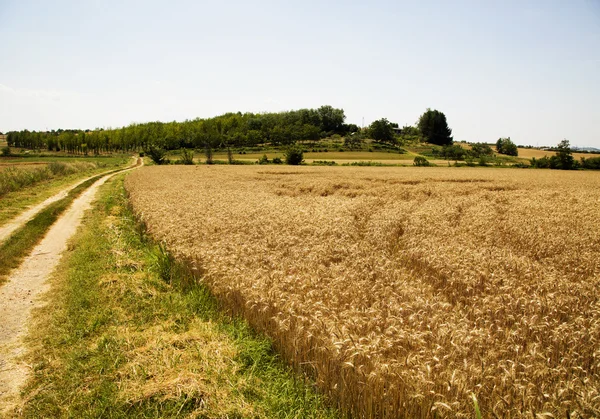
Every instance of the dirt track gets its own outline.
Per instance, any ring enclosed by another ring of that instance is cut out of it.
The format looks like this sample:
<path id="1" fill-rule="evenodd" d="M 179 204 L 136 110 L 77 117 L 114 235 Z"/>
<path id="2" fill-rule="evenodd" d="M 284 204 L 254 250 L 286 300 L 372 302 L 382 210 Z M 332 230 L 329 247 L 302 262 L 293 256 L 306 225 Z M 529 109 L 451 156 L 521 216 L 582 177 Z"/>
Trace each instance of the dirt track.
<path id="1" fill-rule="evenodd" d="M 0 227 L 0 243 L 4 242 L 10 235 L 23 226 L 37 214 L 49 205 L 66 197 L 68 193 L 79 185 L 92 178 L 92 176 L 80 180 L 68 188 L 61 191 L 53 196 L 34 206 L 28 209 L 16 217 Z"/>
<path id="2" fill-rule="evenodd" d="M 85 211 L 90 208 L 99 187 L 117 173 L 104 176 L 82 193 L 48 231 L 46 235 L 19 267 L 11 273 L 6 284 L 0 288 L 0 357 L 0 417 L 3 412 L 7 412 L 18 402 L 19 390 L 25 382 L 29 373 L 29 367 L 20 359 L 26 350 L 21 340 L 27 334 L 27 327 L 32 309 L 41 305 L 40 295 L 46 291 L 49 286 L 46 282 L 57 266 L 70 238 L 74 235 L 82 221 Z"/>

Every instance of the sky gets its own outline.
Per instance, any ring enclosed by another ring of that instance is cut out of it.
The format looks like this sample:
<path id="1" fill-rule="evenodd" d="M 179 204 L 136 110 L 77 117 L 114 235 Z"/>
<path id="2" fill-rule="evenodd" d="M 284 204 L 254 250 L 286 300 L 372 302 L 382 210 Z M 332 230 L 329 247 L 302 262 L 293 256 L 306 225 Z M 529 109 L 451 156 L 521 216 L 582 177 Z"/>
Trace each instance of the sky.
<path id="1" fill-rule="evenodd" d="M 135 122 L 183 120 L 215 116 L 227 112 L 272 112 L 329 105 L 344 109 L 348 122 L 362 126 L 384 117 L 401 125 L 413 125 L 427 108 L 444 111 L 456 141 L 491 142 L 508 135 L 516 144 L 554 145 L 566 138 L 572 146 L 600 148 L 600 0 L 351 1 L 178 1 L 90 0 L 66 1 L 0 0 L 0 133 L 12 130 L 86 129 L 118 127 Z"/>

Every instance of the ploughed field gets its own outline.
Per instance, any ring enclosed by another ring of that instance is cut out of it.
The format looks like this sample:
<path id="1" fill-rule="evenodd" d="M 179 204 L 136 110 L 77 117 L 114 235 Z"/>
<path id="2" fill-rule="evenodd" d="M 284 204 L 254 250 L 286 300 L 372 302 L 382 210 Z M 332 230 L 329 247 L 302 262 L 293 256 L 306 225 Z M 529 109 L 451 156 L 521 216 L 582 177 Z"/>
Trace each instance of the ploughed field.
<path id="1" fill-rule="evenodd" d="M 229 166 L 153 166 L 131 173 L 125 183 L 134 207 L 154 237 L 165 242 L 175 255 L 196 265 L 204 280 L 229 309 L 244 316 L 257 328 L 271 336 L 284 357 L 298 369 L 308 372 L 335 404 L 355 417 L 474 417 L 474 394 L 484 417 L 530 417 L 550 413 L 557 417 L 591 417 L 600 415 L 600 177 L 597 173 L 483 168 L 400 168 Z"/>

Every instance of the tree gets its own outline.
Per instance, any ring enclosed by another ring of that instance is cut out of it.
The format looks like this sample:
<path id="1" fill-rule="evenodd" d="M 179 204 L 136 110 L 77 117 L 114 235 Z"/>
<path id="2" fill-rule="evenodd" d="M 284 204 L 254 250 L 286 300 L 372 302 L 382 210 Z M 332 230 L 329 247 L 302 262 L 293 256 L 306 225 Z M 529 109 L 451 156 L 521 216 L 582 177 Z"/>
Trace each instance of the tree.
<path id="1" fill-rule="evenodd" d="M 333 106 L 325 105 L 320 107 L 317 111 L 320 117 L 321 125 L 321 130 L 328 135 L 336 133 L 343 133 L 343 126 L 345 118 L 343 109 L 338 109 L 331 107 Z"/>
<path id="2" fill-rule="evenodd" d="M 418 127 L 427 142 L 439 145 L 449 145 L 453 143 L 452 131 L 447 124 L 446 116 L 441 111 L 428 109 L 419 119 Z"/>
<path id="3" fill-rule="evenodd" d="M 506 138 L 499 138 L 496 144 L 496 149 L 498 153 L 513 156 L 518 156 L 518 149 L 516 145 L 510 140 L 510 136 Z"/>
<path id="4" fill-rule="evenodd" d="M 389 143 L 395 143 L 395 138 L 393 124 L 386 119 L 387 118 L 383 118 L 375 121 L 369 126 L 369 134 L 373 140 L 380 142 Z"/>
<path id="5" fill-rule="evenodd" d="M 556 168 L 564 170 L 572 170 L 576 168 L 575 160 L 574 159 L 570 148 L 570 144 L 568 140 L 564 139 L 558 144 L 555 158 L 558 164 Z"/>

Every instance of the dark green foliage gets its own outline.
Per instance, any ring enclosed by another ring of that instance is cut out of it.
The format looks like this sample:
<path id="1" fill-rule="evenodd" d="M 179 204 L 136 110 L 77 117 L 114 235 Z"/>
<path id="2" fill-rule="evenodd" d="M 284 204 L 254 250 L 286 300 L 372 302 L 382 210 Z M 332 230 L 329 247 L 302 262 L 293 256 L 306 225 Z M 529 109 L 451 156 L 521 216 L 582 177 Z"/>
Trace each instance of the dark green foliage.
<path id="1" fill-rule="evenodd" d="M 213 158 L 213 151 L 211 146 L 209 142 L 205 143 L 204 152 L 206 161 L 205 159 L 205 162 L 206 164 L 211 165 L 214 163 Z"/>
<path id="2" fill-rule="evenodd" d="M 592 170 L 600 170 L 600 157 L 585 158 L 581 157 L 581 162 L 580 164 L 582 168 Z"/>
<path id="3" fill-rule="evenodd" d="M 565 139 L 559 143 L 557 147 L 556 158 L 556 167 L 551 167 L 554 168 L 564 170 L 571 170 L 576 169 L 577 164 L 572 155 L 570 144 L 568 140 Z"/>
<path id="4" fill-rule="evenodd" d="M 7 141 L 9 146 L 33 149 L 62 150 L 74 154 L 83 154 L 89 150 L 94 153 L 119 151 L 123 152 L 136 151 L 153 146 L 168 150 L 194 147 L 202 150 L 207 143 L 213 150 L 227 145 L 233 147 L 256 146 L 267 143 L 275 145 L 289 145 L 299 141 L 317 141 L 321 138 L 335 134 L 343 135 L 358 130 L 357 125 L 344 123 L 345 119 L 344 110 L 325 105 L 317 109 L 303 109 L 278 113 L 227 113 L 213 118 L 188 120 L 181 122 L 151 122 L 140 124 L 135 123 L 123 128 L 107 130 L 99 129 L 85 133 L 79 130 L 60 130 L 47 132 L 13 131 L 7 133 Z"/>
<path id="5" fill-rule="evenodd" d="M 440 145 L 449 145 L 453 143 L 452 131 L 448 126 L 445 114 L 436 110 L 427 109 L 427 111 L 419 118 L 418 127 L 425 140 L 430 143 Z"/>
<path id="6" fill-rule="evenodd" d="M 266 154 L 262 154 L 264 155 L 258 160 L 258 164 L 262 165 L 267 164 L 269 164 L 269 160 Z"/>
<path id="7" fill-rule="evenodd" d="M 272 161 L 273 164 L 283 164 L 283 162 L 281 158 L 279 157 L 274 157 Z"/>
<path id="8" fill-rule="evenodd" d="M 581 164 L 574 160 L 570 147 L 569 141 L 565 139 L 566 140 L 561 141 L 556 148 L 556 155 L 549 157 L 546 156 L 540 159 L 532 158 L 531 161 L 531 166 L 537 168 L 546 168 L 564 170 L 574 170 L 580 167 L 586 168 L 585 164 L 592 166 L 598 162 L 600 162 L 600 158 L 588 159 L 593 161 L 588 164 L 584 158 Z"/>
<path id="9" fill-rule="evenodd" d="M 356 133 L 360 131 L 360 127 L 357 126 L 359 125 L 353 124 L 344 124 L 342 128 L 343 128 L 343 134 L 347 135 L 349 134 Z"/>
<path id="10" fill-rule="evenodd" d="M 318 110 L 318 114 L 320 118 L 320 122 L 321 130 L 328 135 L 336 133 L 344 133 L 344 123 L 345 117 L 343 109 L 337 109 L 328 105 L 324 105 L 326 106 L 321 106 Z"/>
<path id="11" fill-rule="evenodd" d="M 303 152 L 301 148 L 296 146 L 292 146 L 288 148 L 287 148 L 285 152 L 285 160 L 286 164 L 291 165 L 300 165 L 303 161 Z"/>
<path id="12" fill-rule="evenodd" d="M 193 165 L 194 163 L 193 159 L 194 155 L 193 151 L 186 149 L 182 149 L 181 154 L 180 160 L 179 160 L 181 164 L 188 165 Z"/>
<path id="13" fill-rule="evenodd" d="M 145 154 L 149 157 L 150 157 L 153 162 L 158 165 L 168 164 L 168 160 L 166 158 L 166 150 L 162 148 L 158 147 L 154 145 L 150 145 L 148 149 L 146 149 Z"/>
<path id="14" fill-rule="evenodd" d="M 482 143 L 476 143 L 471 145 L 471 148 L 470 153 L 473 157 L 478 158 L 480 158 L 486 156 L 493 156 L 494 153 L 492 149 L 488 144 Z"/>
<path id="15" fill-rule="evenodd" d="M 544 157 L 537 159 L 533 157 L 530 162 L 532 167 L 537 168 L 545 169 L 546 168 L 550 168 L 551 166 L 551 161 L 549 157 L 545 156 Z"/>
<path id="16" fill-rule="evenodd" d="M 413 162 L 414 166 L 424 167 L 429 166 L 430 166 L 430 162 L 424 157 L 420 156 L 416 156 Z"/>
<path id="17" fill-rule="evenodd" d="M 11 155 L 11 151 L 10 147 L 6 146 L 8 147 L 3 147 L 1 151 L 1 155 L 4 157 L 7 157 Z"/>
<path id="18" fill-rule="evenodd" d="M 402 127 L 398 140 L 402 144 L 408 142 L 418 142 L 422 135 L 420 131 L 417 127 L 409 126 Z"/>
<path id="19" fill-rule="evenodd" d="M 354 162 L 348 163 L 343 163 L 342 166 L 356 166 L 360 167 L 377 166 L 375 167 L 390 166 L 383 163 L 375 161 L 358 161 Z"/>
<path id="20" fill-rule="evenodd" d="M 506 138 L 500 138 L 496 143 L 496 148 L 498 153 L 513 156 L 518 156 L 518 149 L 516 145 L 510 140 L 510 136 Z"/>
<path id="21" fill-rule="evenodd" d="M 372 139 L 379 142 L 386 143 L 395 143 L 394 125 L 385 118 L 374 121 L 370 126 L 368 132 Z"/>
<path id="22" fill-rule="evenodd" d="M 446 145 L 440 150 L 433 149 L 434 156 L 439 156 L 447 160 L 453 160 L 457 161 L 460 160 L 464 160 L 467 156 L 467 151 L 458 144 L 454 144 L 450 145 Z"/>
<path id="23" fill-rule="evenodd" d="M 349 149 L 361 149 L 364 144 L 364 135 L 360 132 L 354 132 L 356 133 L 349 134 L 344 137 L 344 146 L 348 148 Z"/>

